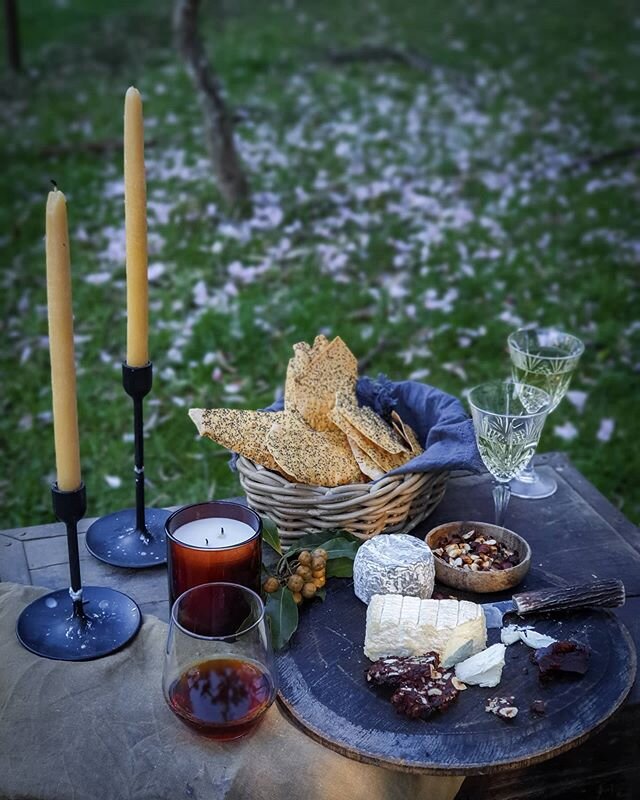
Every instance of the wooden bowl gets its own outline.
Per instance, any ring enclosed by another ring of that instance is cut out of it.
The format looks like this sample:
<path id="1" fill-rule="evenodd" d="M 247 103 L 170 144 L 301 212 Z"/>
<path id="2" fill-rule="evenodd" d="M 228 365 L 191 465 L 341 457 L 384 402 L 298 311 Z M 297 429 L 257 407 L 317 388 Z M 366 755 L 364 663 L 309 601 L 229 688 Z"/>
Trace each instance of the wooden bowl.
<path id="1" fill-rule="evenodd" d="M 481 593 L 499 592 L 516 586 L 523 580 L 531 566 L 531 548 L 525 539 L 510 530 L 488 523 L 472 521 L 458 521 L 443 524 L 431 530 L 425 538 L 425 542 L 433 549 L 437 547 L 437 541 L 444 535 L 463 534 L 472 529 L 487 537 L 503 543 L 520 554 L 521 560 L 517 565 L 507 569 L 476 572 L 449 565 L 434 554 L 436 580 L 447 586 L 467 591 Z"/>

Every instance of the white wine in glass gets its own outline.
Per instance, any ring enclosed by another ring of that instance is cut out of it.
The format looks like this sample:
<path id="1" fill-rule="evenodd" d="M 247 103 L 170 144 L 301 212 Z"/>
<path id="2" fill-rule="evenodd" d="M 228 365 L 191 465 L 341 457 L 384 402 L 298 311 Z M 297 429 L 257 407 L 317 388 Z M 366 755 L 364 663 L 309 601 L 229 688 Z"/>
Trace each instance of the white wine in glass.
<path id="1" fill-rule="evenodd" d="M 511 381 L 492 381 L 477 386 L 470 390 L 468 397 L 479 452 L 484 463 L 496 482 L 493 492 L 496 524 L 502 526 L 510 496 L 509 481 L 523 469 L 535 452 L 550 404 L 549 394 L 541 389 Z"/>
<path id="2" fill-rule="evenodd" d="M 525 328 L 512 333 L 508 338 L 509 351 L 512 364 L 512 374 L 515 381 L 540 388 L 549 394 L 551 399 L 550 412 L 556 408 L 568 390 L 572 375 L 584 350 L 584 345 L 577 337 L 553 328 Z M 511 493 L 518 497 L 528 499 L 540 499 L 551 496 L 557 489 L 557 483 L 553 477 L 542 476 L 536 472 L 531 460 L 522 471 L 511 483 Z"/>

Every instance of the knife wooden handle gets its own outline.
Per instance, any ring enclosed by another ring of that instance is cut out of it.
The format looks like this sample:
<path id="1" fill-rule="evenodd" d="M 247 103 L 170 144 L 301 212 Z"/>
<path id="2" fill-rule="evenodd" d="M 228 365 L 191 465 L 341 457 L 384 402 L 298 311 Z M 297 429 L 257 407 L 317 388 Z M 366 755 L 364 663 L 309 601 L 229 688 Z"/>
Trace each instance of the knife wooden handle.
<path id="1" fill-rule="evenodd" d="M 521 593 L 512 597 L 519 615 L 544 612 L 563 611 L 586 608 L 620 607 L 625 603 L 625 589 L 623 583 L 619 580 L 606 580 L 593 583 Z"/>

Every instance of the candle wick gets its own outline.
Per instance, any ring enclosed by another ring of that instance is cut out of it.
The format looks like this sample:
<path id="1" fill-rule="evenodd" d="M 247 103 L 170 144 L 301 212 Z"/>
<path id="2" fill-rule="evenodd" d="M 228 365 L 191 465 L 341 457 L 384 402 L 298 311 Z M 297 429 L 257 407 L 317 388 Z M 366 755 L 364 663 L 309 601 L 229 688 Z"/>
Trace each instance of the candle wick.
<path id="1" fill-rule="evenodd" d="M 221 532 L 220 536 L 223 537 L 224 537 L 224 529 L 225 528 L 221 527 Z"/>
<path id="2" fill-rule="evenodd" d="M 205 542 L 208 547 L 208 545 L 209 543 L 207 538 L 205 536 Z"/>
<path id="3" fill-rule="evenodd" d="M 53 187 L 53 190 L 56 191 L 58 190 L 58 186 L 56 181 L 52 179 L 50 179 L 50 181 Z"/>

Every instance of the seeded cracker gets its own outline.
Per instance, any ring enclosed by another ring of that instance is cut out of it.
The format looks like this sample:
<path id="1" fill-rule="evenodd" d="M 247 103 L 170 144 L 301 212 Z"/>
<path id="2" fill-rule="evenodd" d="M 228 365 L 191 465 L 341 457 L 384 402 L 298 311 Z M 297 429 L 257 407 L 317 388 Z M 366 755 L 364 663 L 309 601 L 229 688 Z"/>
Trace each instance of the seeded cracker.
<path id="1" fill-rule="evenodd" d="M 357 377 L 357 360 L 341 339 L 337 337 L 327 344 L 323 344 L 321 337 L 316 337 L 309 364 L 302 371 L 298 371 L 296 363 L 287 376 L 287 386 L 285 390 L 285 402 L 287 410 L 296 410 L 307 424 L 317 431 L 329 431 L 334 427 L 329 417 L 335 403 L 336 392 L 340 391 L 347 397 L 353 397 L 355 403 L 355 388 Z"/>
<path id="2" fill-rule="evenodd" d="M 375 461 L 362 450 L 358 446 L 354 439 L 348 436 L 347 438 L 354 457 L 364 475 L 374 480 L 375 480 L 381 477 L 386 473 L 375 463 Z"/>
<path id="3" fill-rule="evenodd" d="M 384 450 L 361 433 L 347 421 L 338 408 L 335 408 L 330 415 L 331 420 L 339 429 L 343 431 L 350 441 L 354 443 L 368 458 L 384 474 L 394 469 L 403 464 L 411 458 L 410 454 L 406 453 L 390 454 Z"/>
<path id="4" fill-rule="evenodd" d="M 312 347 L 305 342 L 300 342 L 293 345 L 294 357 L 289 360 L 287 369 L 284 394 L 285 410 L 295 410 L 295 379 L 300 376 L 309 368 L 313 355 L 317 355 L 318 351 Z M 326 339 L 323 338 L 326 344 Z"/>
<path id="5" fill-rule="evenodd" d="M 267 435 L 266 445 L 278 465 L 278 469 L 283 470 L 300 483 L 329 487 L 360 482 L 361 472 L 350 448 L 346 436 L 338 430 L 316 431 L 309 427 L 297 413 L 288 412 L 273 424 Z"/>
<path id="6" fill-rule="evenodd" d="M 392 425 L 398 434 L 403 438 L 410 448 L 413 456 L 421 454 L 424 450 L 419 441 L 415 432 L 408 424 L 404 422 L 396 411 L 391 412 Z"/>
<path id="7" fill-rule="evenodd" d="M 263 412 L 232 409 L 195 409 L 189 409 L 189 416 L 196 426 L 200 435 L 211 439 L 219 444 L 248 458 L 270 470 L 281 471 L 277 463 L 267 448 L 265 442 L 268 433 L 272 425 L 284 416 L 286 412 Z"/>
<path id="8" fill-rule="evenodd" d="M 341 391 L 337 391 L 335 401 L 336 408 L 345 420 L 370 441 L 390 454 L 408 453 L 409 449 L 397 432 L 370 408 L 366 406 L 359 406 L 354 394 Z"/>

